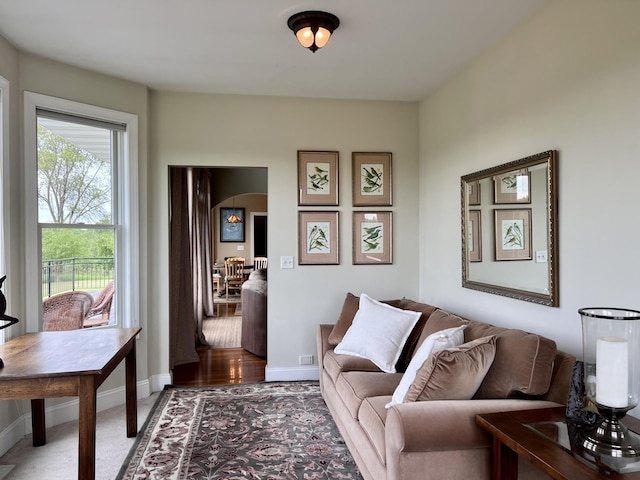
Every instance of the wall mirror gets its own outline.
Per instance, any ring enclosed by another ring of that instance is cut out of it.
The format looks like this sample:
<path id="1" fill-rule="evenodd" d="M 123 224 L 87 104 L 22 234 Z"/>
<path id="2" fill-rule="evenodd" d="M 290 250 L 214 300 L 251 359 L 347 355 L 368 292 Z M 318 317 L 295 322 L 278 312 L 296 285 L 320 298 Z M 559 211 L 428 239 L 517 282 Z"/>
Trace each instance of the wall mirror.
<path id="1" fill-rule="evenodd" d="M 558 277 L 557 177 L 557 151 L 551 150 L 461 177 L 462 233 L 462 283 L 463 287 L 555 307 L 559 306 Z"/>

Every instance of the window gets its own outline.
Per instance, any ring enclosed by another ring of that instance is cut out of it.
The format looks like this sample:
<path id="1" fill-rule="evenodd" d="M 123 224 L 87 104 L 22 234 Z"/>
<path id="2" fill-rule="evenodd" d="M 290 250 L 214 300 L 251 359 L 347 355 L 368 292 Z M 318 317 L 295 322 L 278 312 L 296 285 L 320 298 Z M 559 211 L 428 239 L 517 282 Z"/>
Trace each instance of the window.
<path id="1" fill-rule="evenodd" d="M 136 147 L 137 117 L 131 115 L 26 92 L 25 97 L 25 155 L 28 163 L 26 196 L 28 233 L 27 238 L 27 281 L 39 291 L 28 297 L 27 314 L 29 323 L 34 318 L 43 320 L 37 324 L 28 323 L 29 330 L 50 329 L 137 325 L 138 286 L 137 249 L 137 168 Z M 61 314 L 59 308 L 73 305 L 73 317 Z M 63 320 L 69 324 L 59 326 Z"/>

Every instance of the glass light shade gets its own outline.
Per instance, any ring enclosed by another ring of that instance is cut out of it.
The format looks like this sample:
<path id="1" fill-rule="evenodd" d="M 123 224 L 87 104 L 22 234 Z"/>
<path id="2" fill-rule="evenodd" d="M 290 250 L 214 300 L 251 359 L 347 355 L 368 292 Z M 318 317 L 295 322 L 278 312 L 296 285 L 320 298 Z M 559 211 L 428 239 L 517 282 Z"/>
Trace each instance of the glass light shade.
<path id="1" fill-rule="evenodd" d="M 323 27 L 319 27 L 317 32 L 315 36 L 315 42 L 317 47 L 320 48 L 324 47 L 328 42 L 330 38 L 331 34 L 331 32 Z"/>
<path id="2" fill-rule="evenodd" d="M 243 222 L 242 218 L 235 214 L 231 214 L 227 219 L 227 222 L 230 223 L 241 223 Z"/>
<path id="3" fill-rule="evenodd" d="M 299 30 L 296 34 L 296 36 L 301 46 L 308 48 L 312 46 L 314 42 L 314 36 L 312 31 L 310 27 L 306 27 Z"/>
<path id="4" fill-rule="evenodd" d="M 583 341 L 584 383 L 587 397 L 596 407 L 603 420 L 595 429 L 585 435 L 582 446 L 596 453 L 621 457 L 640 456 L 640 443 L 618 422 L 627 412 L 638 405 L 640 394 L 640 324 L 640 311 L 615 308 L 584 308 L 579 310 L 582 319 Z"/>

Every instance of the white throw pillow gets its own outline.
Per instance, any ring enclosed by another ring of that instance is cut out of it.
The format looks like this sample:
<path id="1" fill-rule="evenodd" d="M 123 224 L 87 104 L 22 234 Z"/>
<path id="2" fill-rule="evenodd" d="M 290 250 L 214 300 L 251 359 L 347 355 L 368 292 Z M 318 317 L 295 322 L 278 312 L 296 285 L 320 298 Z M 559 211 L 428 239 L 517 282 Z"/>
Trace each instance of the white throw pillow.
<path id="1" fill-rule="evenodd" d="M 464 330 L 467 325 L 463 325 L 432 333 L 426 338 L 415 353 L 393 394 L 392 399 L 385 407 L 389 408 L 394 405 L 402 403 L 408 391 L 415 379 L 417 372 L 431 354 L 445 349 L 459 346 L 464 343 Z"/>
<path id="2" fill-rule="evenodd" d="M 359 308 L 351 324 L 340 343 L 334 349 L 335 353 L 351 355 L 369 359 L 384 372 L 391 373 L 396 373 L 395 365 L 412 330 L 422 313 L 399 309 L 377 301 L 362 293 L 359 300 Z"/>

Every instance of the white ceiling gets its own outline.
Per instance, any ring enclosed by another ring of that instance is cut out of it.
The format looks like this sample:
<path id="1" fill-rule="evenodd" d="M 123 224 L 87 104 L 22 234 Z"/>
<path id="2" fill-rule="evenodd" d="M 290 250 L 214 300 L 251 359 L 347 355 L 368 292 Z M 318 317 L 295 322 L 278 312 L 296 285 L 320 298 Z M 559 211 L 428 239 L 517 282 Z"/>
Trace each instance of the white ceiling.
<path id="1" fill-rule="evenodd" d="M 20 50 L 147 85 L 153 89 L 211 93 L 419 101 L 472 59 L 494 44 L 549 0 L 185 0 L 1 0 L 0 5 L 0 34 Z M 339 16 L 341 24 L 325 48 L 313 53 L 299 46 L 287 23 L 288 16 L 306 10 L 324 10 Z"/>

